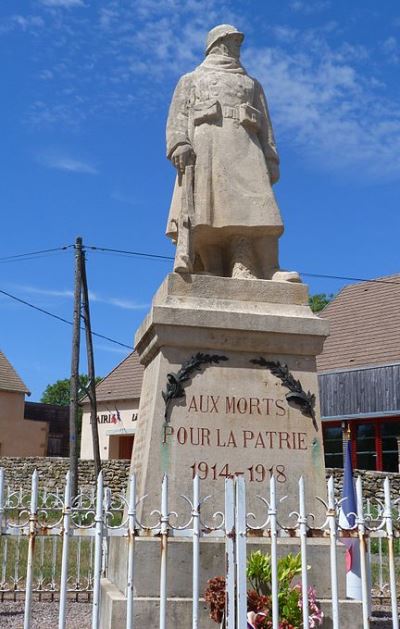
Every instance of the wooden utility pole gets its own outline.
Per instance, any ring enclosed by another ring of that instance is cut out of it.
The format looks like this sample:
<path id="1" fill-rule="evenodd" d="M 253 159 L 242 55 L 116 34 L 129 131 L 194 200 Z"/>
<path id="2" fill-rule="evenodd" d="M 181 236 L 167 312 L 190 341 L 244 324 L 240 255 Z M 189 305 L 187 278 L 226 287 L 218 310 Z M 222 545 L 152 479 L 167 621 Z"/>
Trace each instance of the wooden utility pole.
<path id="1" fill-rule="evenodd" d="M 85 327 L 87 355 L 88 371 L 89 382 L 87 388 L 87 392 L 90 402 L 90 406 L 91 410 L 90 415 L 91 430 L 92 434 L 93 454 L 96 478 L 97 478 L 101 470 L 101 465 L 98 430 L 97 417 L 96 386 L 93 347 L 91 325 L 88 288 L 87 281 L 85 252 L 82 253 L 81 260 L 82 298 L 82 303 L 83 309 L 82 314 Z"/>
<path id="2" fill-rule="evenodd" d="M 76 497 L 78 489 L 78 464 L 77 441 L 77 430 L 79 390 L 79 367 L 80 343 L 81 294 L 82 284 L 81 274 L 82 266 L 82 238 L 77 236 L 75 246 L 75 261 L 74 294 L 73 329 L 70 386 L 69 438 L 70 475 L 72 499 Z"/>

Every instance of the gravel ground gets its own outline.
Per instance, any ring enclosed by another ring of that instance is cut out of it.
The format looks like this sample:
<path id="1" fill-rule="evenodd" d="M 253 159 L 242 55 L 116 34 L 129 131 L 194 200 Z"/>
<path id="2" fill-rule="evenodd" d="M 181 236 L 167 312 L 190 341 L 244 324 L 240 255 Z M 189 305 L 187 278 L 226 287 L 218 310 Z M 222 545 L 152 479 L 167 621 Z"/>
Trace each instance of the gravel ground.
<path id="1" fill-rule="evenodd" d="M 32 605 L 32 629 L 53 629 L 58 626 L 58 615 L 59 607 L 58 603 L 50 602 L 34 602 Z M 0 629 L 22 629 L 24 616 L 24 602 L 7 602 L 0 603 Z M 70 629 L 90 629 L 91 625 L 91 605 L 83 602 L 69 602 L 67 610 L 67 619 L 66 626 Z"/>
<path id="2" fill-rule="evenodd" d="M 55 629 L 58 625 L 58 614 L 59 606 L 57 602 L 34 602 L 32 605 L 32 629 Z M 7 601 L 0 604 L 0 629 L 23 629 L 24 605 L 23 601 L 15 602 Z M 68 629 L 90 629 L 91 625 L 91 613 L 92 605 L 84 602 L 69 602 L 67 610 L 67 621 L 66 625 Z M 392 625 L 389 613 L 383 611 L 376 611 L 371 622 L 371 629 L 390 629 Z"/>

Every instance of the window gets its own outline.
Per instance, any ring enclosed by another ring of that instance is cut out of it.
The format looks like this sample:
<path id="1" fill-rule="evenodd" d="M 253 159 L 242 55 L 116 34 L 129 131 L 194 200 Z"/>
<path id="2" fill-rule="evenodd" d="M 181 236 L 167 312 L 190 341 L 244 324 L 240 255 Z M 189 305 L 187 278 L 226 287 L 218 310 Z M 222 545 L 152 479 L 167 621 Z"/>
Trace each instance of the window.
<path id="1" fill-rule="evenodd" d="M 399 458 L 397 437 L 400 437 L 400 422 L 386 422 L 381 425 L 381 437 L 382 459 L 382 470 L 395 472 L 399 471 Z"/>
<path id="2" fill-rule="evenodd" d="M 342 430 L 341 426 L 329 426 L 323 425 L 323 433 L 325 456 L 325 463 L 326 467 L 330 467 L 343 468 L 343 455 L 342 434 Z"/>
<path id="3" fill-rule="evenodd" d="M 350 420 L 352 449 L 352 459 L 353 467 L 357 469 L 372 470 L 390 472 L 399 472 L 399 449 L 398 440 L 400 436 L 400 418 L 386 420 L 378 418 L 373 420 Z M 326 467 L 332 467 L 343 468 L 342 424 L 338 422 L 323 422 L 323 435 Z"/>
<path id="4" fill-rule="evenodd" d="M 377 456 L 375 438 L 375 423 L 366 423 L 364 424 L 359 424 L 355 425 L 355 434 L 356 448 L 355 448 L 357 459 L 356 467 L 359 469 L 370 470 L 377 470 Z"/>

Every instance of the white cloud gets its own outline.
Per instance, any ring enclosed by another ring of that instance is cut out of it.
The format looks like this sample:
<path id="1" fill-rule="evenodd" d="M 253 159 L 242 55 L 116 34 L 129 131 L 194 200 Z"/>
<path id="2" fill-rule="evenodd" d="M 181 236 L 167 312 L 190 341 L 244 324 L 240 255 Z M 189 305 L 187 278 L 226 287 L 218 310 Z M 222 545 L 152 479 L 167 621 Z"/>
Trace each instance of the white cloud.
<path id="1" fill-rule="evenodd" d="M 123 192 L 120 190 L 115 190 L 110 194 L 110 198 L 121 203 L 123 203 L 129 205 L 138 205 L 138 198 L 132 193 L 127 193 Z"/>
<path id="2" fill-rule="evenodd" d="M 46 29 L 42 48 L 42 81 L 38 82 L 42 90 L 30 108 L 28 119 L 32 125 L 65 125 L 78 126 L 90 119 L 108 115 L 145 115 L 154 110 L 166 112 L 172 84 L 183 73 L 192 69 L 202 60 L 206 30 L 219 22 L 232 22 L 247 33 L 244 60 L 250 72 L 262 81 L 268 93 L 278 144 L 290 143 L 302 157 L 307 157 L 320 167 L 343 171 L 356 167 L 371 177 L 400 177 L 399 100 L 390 93 L 398 89 L 397 85 L 385 84 L 387 67 L 399 59 L 398 42 L 393 36 L 367 47 L 346 42 L 337 22 L 327 20 L 317 28 L 304 30 L 296 29 L 286 24 L 272 24 L 263 28 L 271 43 L 266 47 L 251 47 L 253 24 L 246 24 L 243 14 L 231 9 L 241 4 L 219 0 L 103 0 L 94 21 L 83 19 L 80 12 L 46 11 Z M 98 168 L 89 162 L 67 155 L 56 155 L 47 166 L 71 172 L 96 173 Z M 291 11 L 306 14 L 321 12 L 334 4 L 325 0 L 291 0 Z M 48 81 L 53 75 L 55 88 L 49 94 Z M 46 2 L 77 2 L 77 0 L 42 0 Z"/>
<path id="3" fill-rule="evenodd" d="M 355 168 L 366 181 L 370 178 L 398 178 L 400 174 L 400 111 L 397 104 L 385 98 L 379 86 L 374 86 L 371 78 L 360 71 L 356 62 L 363 55 L 353 58 L 349 50 L 332 49 L 326 43 L 315 39 L 313 48 L 297 45 L 292 52 L 281 46 L 247 51 L 247 62 L 250 70 L 254 71 L 265 87 L 272 112 L 273 121 L 279 145 L 285 143 L 320 167 L 344 173 L 351 172 L 353 177 Z"/>
<path id="4" fill-rule="evenodd" d="M 35 101 L 30 105 L 25 121 L 35 126 L 62 124 L 77 127 L 90 118 L 112 113 L 123 114 L 139 107 L 142 113 L 146 113 L 164 101 L 163 88 L 167 80 L 198 64 L 202 57 L 207 29 L 222 21 L 236 22 L 236 16 L 231 9 L 229 0 L 134 0 L 105 0 L 98 9 L 96 21 L 80 17 L 82 13 L 52 11 L 46 14 L 46 27 L 42 45 L 38 54 L 39 62 L 47 72 L 43 78 L 48 78 L 50 71 L 58 80 L 50 95 L 44 83 L 42 93 L 38 90 Z M 146 81 L 137 80 L 145 75 Z M 245 27 L 242 18 L 239 26 Z M 58 63 L 61 55 L 63 63 Z"/>
<path id="5" fill-rule="evenodd" d="M 103 303 L 108 303 L 112 305 L 123 309 L 134 310 L 142 310 L 148 308 L 150 304 L 143 304 L 137 303 L 131 300 L 114 298 L 107 299 L 102 299 Z"/>
<path id="6" fill-rule="evenodd" d="M 41 16 L 37 15 L 26 15 L 14 14 L 4 19 L 0 24 L 0 34 L 5 34 L 10 32 L 20 30 L 18 31 L 28 32 L 34 35 L 43 28 L 45 22 Z"/>
<path id="7" fill-rule="evenodd" d="M 74 294 L 72 290 L 65 289 L 63 290 L 50 289 L 46 289 L 38 287 L 26 285 L 18 285 L 13 287 L 26 293 L 39 295 L 52 297 L 65 298 L 73 298 Z"/>
<path id="8" fill-rule="evenodd" d="M 94 345 L 94 349 L 97 350 L 104 351 L 108 352 L 125 356 L 128 356 L 131 350 L 125 349 L 121 347 L 119 347 L 115 345 L 106 345 L 95 343 Z"/>
<path id="9" fill-rule="evenodd" d="M 383 42 L 383 46 L 382 47 L 385 53 L 390 53 L 398 49 L 398 45 L 397 40 L 394 36 L 390 36 Z"/>
<path id="10" fill-rule="evenodd" d="M 84 7 L 85 5 L 83 1 L 84 0 L 38 0 L 44 5 L 50 7 L 72 8 L 75 7 Z"/>
<path id="11" fill-rule="evenodd" d="M 70 127 L 77 127 L 87 119 L 87 109 L 85 106 L 85 99 L 83 96 L 79 97 L 73 96 L 68 98 L 64 92 L 61 94 L 55 94 L 56 102 L 51 102 L 44 100 L 35 100 L 30 107 L 28 112 L 25 117 L 25 121 L 32 125 L 45 125 L 50 126 L 55 124 L 60 125 L 64 124 Z M 62 77 L 62 80 L 72 80 L 71 77 Z M 94 105 L 91 112 L 94 113 Z M 60 76 L 63 73 L 59 72 Z"/>
<path id="12" fill-rule="evenodd" d="M 93 174 L 98 174 L 98 170 L 92 165 L 88 163 L 66 157 L 62 157 L 53 160 L 51 163 L 48 163 L 49 167 L 57 169 L 76 173 Z"/>
<path id="13" fill-rule="evenodd" d="M 89 293 L 89 297 L 92 302 L 96 302 L 111 305 L 122 309 L 133 310 L 142 310 L 148 308 L 149 304 L 141 304 L 131 300 L 123 298 L 107 297 L 101 296 L 91 291 Z"/>
<path id="14" fill-rule="evenodd" d="M 321 0 L 317 1 L 307 0 L 304 1 L 300 0 L 294 0 L 288 4 L 292 10 L 296 12 L 303 13 L 307 15 L 309 14 L 318 13 L 330 7 L 331 3 L 329 0 Z"/>
<path id="15" fill-rule="evenodd" d="M 298 30 L 291 27 L 285 26 L 278 26 L 280 25 L 272 27 L 271 29 L 273 33 L 277 40 L 285 43 L 294 41 L 298 34 Z"/>
<path id="16" fill-rule="evenodd" d="M 15 15 L 10 19 L 24 31 L 26 31 L 32 28 L 43 27 L 44 25 L 44 21 L 42 17 L 38 16 L 29 16 Z"/>
<path id="17" fill-rule="evenodd" d="M 397 40 L 394 36 L 390 36 L 383 42 L 382 47 L 383 52 L 387 57 L 390 63 L 396 64 L 400 63 L 400 48 L 399 44 Z"/>
<path id="18" fill-rule="evenodd" d="M 51 80 L 54 78 L 54 74 L 51 70 L 45 69 L 39 73 L 39 78 L 46 81 Z"/>
<path id="19" fill-rule="evenodd" d="M 48 168 L 74 173 L 95 175 L 98 174 L 97 168 L 92 164 L 86 161 L 80 160 L 52 152 L 44 152 L 37 155 L 36 160 L 42 165 Z"/>
<path id="20" fill-rule="evenodd" d="M 102 296 L 92 291 L 89 291 L 89 298 L 91 302 L 109 305 L 126 310 L 143 310 L 148 308 L 150 304 L 142 304 L 129 299 L 123 298 Z M 47 297 L 62 298 L 72 299 L 74 295 L 73 291 L 69 289 L 50 289 L 29 285 L 18 285 L 12 285 L 12 289 L 15 289 L 27 294 L 35 295 L 39 295 Z"/>

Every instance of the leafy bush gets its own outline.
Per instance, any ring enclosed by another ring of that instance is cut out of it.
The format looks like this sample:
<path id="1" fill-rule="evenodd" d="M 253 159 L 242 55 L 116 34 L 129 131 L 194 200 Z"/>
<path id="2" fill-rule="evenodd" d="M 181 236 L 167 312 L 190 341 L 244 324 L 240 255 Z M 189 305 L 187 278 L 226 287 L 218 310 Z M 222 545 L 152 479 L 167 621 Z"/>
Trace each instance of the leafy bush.
<path id="1" fill-rule="evenodd" d="M 256 629 L 272 629 L 272 606 L 271 593 L 272 572 L 270 555 L 264 554 L 260 551 L 255 551 L 249 556 L 247 566 L 247 577 L 252 589 L 247 594 L 248 625 Z M 302 590 L 300 585 L 293 585 L 293 579 L 301 573 L 301 555 L 290 553 L 278 560 L 277 568 L 278 578 L 278 597 L 280 620 L 279 629 L 299 629 L 303 628 L 302 619 Z M 209 580 L 207 589 L 205 593 L 205 599 L 210 609 L 210 617 L 217 623 L 223 622 L 225 607 L 225 577 L 216 577 Z M 307 594 L 309 609 L 310 628 L 318 627 L 322 624 L 323 614 L 316 601 L 316 591 L 310 587 Z"/>

